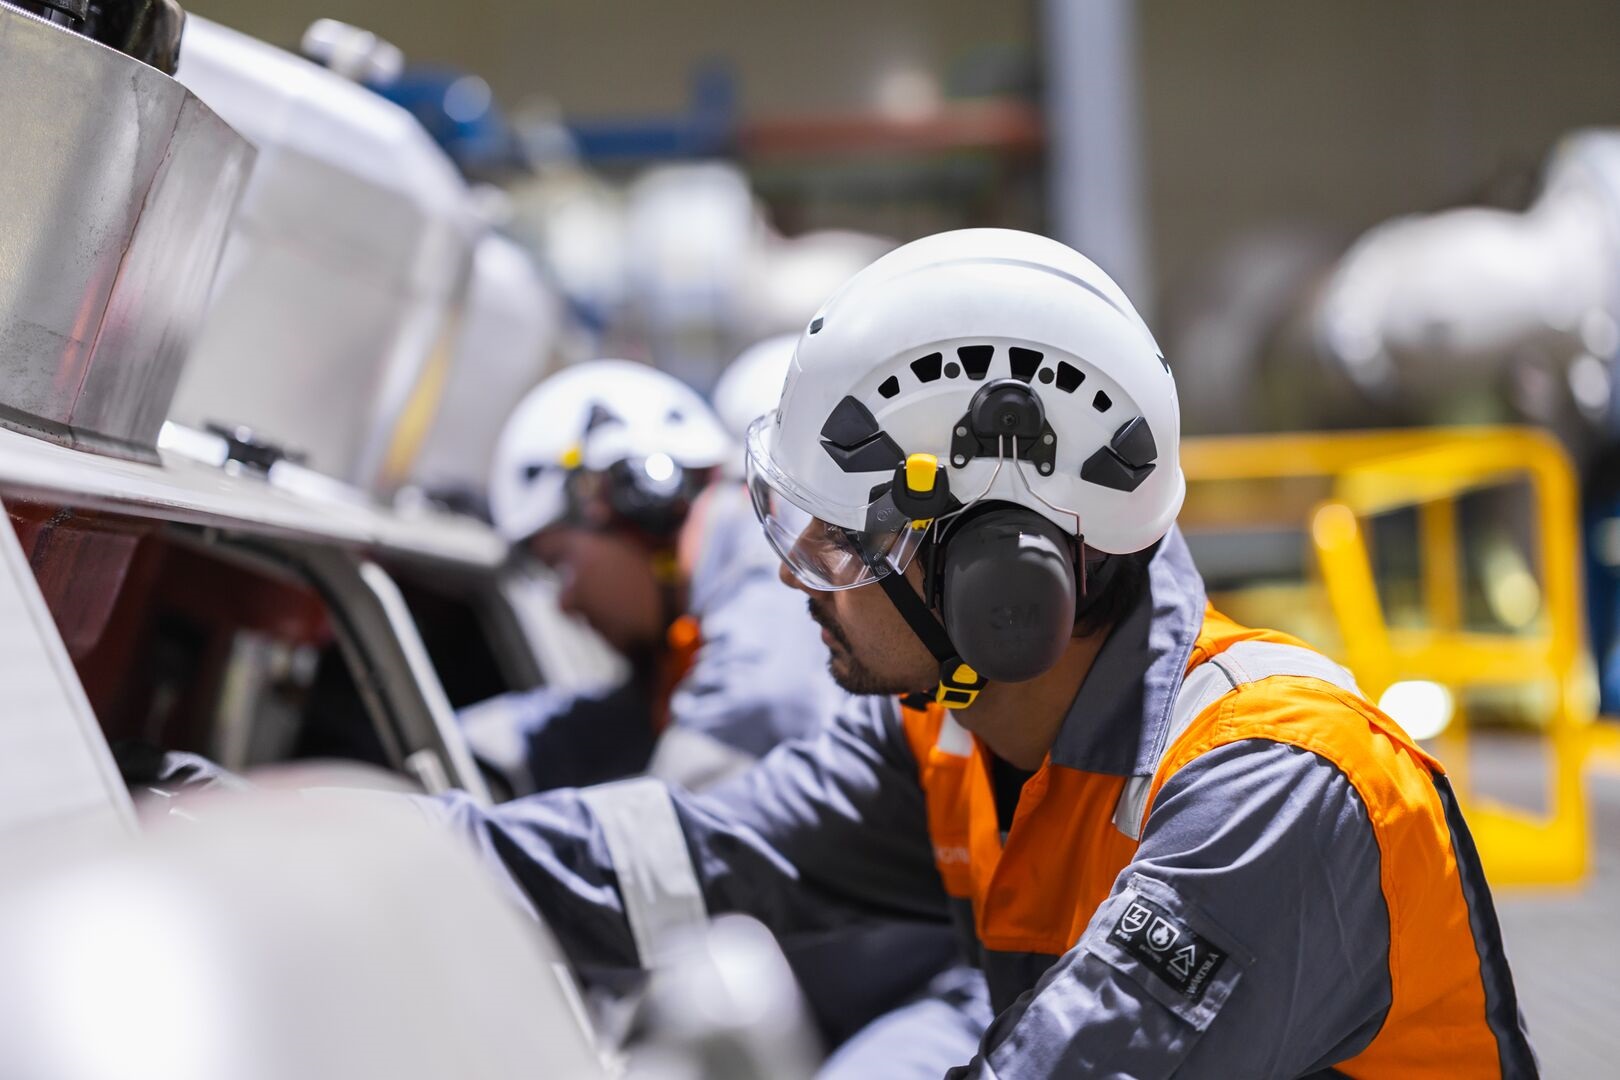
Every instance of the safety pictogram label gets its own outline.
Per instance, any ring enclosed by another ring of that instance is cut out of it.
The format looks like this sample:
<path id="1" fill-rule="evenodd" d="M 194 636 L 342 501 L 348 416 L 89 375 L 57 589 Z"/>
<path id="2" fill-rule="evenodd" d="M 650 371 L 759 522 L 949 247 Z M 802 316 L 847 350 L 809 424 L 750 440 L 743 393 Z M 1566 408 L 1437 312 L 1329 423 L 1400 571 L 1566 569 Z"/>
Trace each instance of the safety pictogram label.
<path id="1" fill-rule="evenodd" d="M 1137 896 L 1128 904 L 1111 932 L 1110 937 L 1171 986 L 1195 1001 L 1199 1000 L 1226 958 L 1226 954 L 1212 945 L 1183 921 L 1155 902 Z"/>
<path id="2" fill-rule="evenodd" d="M 1180 930 L 1163 917 L 1155 916 L 1148 930 L 1147 939 L 1148 947 L 1157 952 L 1165 952 L 1176 943 L 1180 936 Z"/>

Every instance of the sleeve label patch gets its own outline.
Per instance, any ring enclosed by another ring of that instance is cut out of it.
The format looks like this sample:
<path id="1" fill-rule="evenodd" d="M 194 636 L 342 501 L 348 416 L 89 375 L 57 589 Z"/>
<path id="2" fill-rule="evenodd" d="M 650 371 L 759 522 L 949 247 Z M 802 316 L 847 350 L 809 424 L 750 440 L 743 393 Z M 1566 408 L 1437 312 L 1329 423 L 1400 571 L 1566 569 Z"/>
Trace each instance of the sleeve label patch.
<path id="1" fill-rule="evenodd" d="M 1137 895 L 1127 906 L 1109 936 L 1139 961 L 1176 989 L 1195 1002 L 1199 1001 L 1226 959 L 1226 955 L 1157 903 Z"/>

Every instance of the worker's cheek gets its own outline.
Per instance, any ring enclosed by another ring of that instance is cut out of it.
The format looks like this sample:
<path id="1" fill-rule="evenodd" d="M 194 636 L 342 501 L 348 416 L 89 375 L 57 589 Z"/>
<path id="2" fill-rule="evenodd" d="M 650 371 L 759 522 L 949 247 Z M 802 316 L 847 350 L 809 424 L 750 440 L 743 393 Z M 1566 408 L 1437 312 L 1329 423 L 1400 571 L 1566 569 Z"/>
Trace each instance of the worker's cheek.
<path id="1" fill-rule="evenodd" d="M 649 555 L 631 540 L 609 535 L 593 536 L 577 544 L 568 563 L 564 602 L 568 610 L 583 617 L 614 646 L 624 652 L 657 645 L 662 631 L 660 594 Z"/>

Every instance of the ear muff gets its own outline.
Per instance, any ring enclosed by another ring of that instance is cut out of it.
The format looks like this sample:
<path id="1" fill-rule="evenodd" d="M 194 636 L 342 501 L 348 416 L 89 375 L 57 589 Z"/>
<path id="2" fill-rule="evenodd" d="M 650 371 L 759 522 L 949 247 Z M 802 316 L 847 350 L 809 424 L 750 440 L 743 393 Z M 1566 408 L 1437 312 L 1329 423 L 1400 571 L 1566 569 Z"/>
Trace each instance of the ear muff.
<path id="1" fill-rule="evenodd" d="M 1076 594 L 1073 540 L 1057 526 L 1033 511 L 1008 506 L 977 515 L 953 530 L 943 552 L 939 602 L 945 628 L 961 659 L 986 680 L 994 682 L 1017 682 L 1036 678 L 1057 663 L 1074 632 Z"/>

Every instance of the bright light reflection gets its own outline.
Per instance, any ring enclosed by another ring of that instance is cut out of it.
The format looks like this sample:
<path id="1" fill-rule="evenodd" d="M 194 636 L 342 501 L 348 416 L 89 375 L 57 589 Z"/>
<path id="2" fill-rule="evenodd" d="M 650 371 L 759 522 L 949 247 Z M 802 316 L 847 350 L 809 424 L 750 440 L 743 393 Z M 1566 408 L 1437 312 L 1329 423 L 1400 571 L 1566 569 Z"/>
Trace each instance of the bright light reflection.
<path id="1" fill-rule="evenodd" d="M 1449 725 L 1454 713 L 1454 699 L 1449 689 L 1439 683 L 1423 680 L 1409 680 L 1392 684 L 1379 699 L 1379 708 L 1393 719 L 1415 740 L 1421 741 L 1436 737 Z"/>
<path id="2" fill-rule="evenodd" d="M 445 114 L 453 121 L 459 123 L 470 123 L 480 118 L 489 109 L 492 99 L 491 89 L 481 77 L 468 75 L 455 80 L 445 91 L 442 104 Z"/>
<path id="3" fill-rule="evenodd" d="M 661 483 L 670 479 L 675 474 L 675 464 L 669 455 L 662 453 L 655 453 L 645 458 L 644 469 L 647 475 L 653 480 Z"/>

